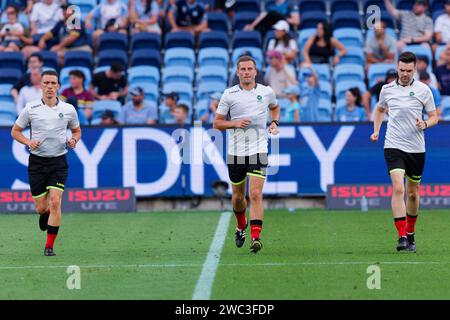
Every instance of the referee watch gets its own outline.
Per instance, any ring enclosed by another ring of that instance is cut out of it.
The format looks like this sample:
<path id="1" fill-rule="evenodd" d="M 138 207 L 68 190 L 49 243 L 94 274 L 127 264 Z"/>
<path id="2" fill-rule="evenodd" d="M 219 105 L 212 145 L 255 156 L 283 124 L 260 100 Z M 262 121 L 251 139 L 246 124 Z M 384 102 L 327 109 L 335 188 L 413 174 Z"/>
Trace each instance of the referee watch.
<path id="1" fill-rule="evenodd" d="M 272 119 L 271 124 L 274 123 L 278 126 L 279 126 L 279 121 L 277 120 L 273 120 Z"/>

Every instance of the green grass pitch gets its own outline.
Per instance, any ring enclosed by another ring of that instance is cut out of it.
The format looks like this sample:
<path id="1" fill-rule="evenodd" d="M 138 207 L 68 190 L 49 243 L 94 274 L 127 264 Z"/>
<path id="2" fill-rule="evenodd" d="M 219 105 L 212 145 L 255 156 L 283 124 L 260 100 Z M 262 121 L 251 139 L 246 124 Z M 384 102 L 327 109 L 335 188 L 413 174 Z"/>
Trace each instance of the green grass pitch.
<path id="1" fill-rule="evenodd" d="M 256 255 L 249 252 L 249 239 L 240 250 L 234 244 L 235 220 L 232 216 L 212 288 L 211 299 L 450 299 L 450 229 L 450 210 L 422 211 L 416 227 L 417 253 L 395 252 L 396 233 L 390 211 L 351 212 L 316 210 L 297 210 L 294 214 L 284 210 L 267 210 L 262 232 L 263 250 Z M 63 214 L 63 224 L 55 246 L 56 257 L 43 257 L 45 234 L 38 229 L 38 215 L 0 215 L 0 299 L 191 299 L 204 263 L 220 217 L 220 212 L 161 212 L 157 213 L 111 214 Z M 78 265 L 81 271 L 81 290 L 69 290 L 66 285 L 68 265 Z M 368 277 L 367 268 L 375 264 L 380 267 L 381 289 L 369 290 L 366 285 Z"/>

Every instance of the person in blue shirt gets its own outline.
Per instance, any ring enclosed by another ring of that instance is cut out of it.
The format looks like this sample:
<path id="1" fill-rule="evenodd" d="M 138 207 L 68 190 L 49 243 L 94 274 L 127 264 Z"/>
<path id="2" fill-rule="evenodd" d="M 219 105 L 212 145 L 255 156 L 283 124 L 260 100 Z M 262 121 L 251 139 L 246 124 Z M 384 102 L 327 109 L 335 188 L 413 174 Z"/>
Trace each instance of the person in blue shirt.
<path id="1" fill-rule="evenodd" d="M 180 97 L 179 96 L 176 92 L 171 92 L 167 94 L 166 93 L 164 100 L 165 101 L 161 103 L 159 107 L 159 123 L 166 124 L 171 124 L 175 123 L 175 121 L 172 115 L 175 109 Z"/>
<path id="2" fill-rule="evenodd" d="M 300 89 L 298 85 L 293 85 L 295 86 L 290 86 L 283 90 L 283 94 L 286 96 L 289 101 L 289 103 L 285 111 L 285 115 L 283 119 L 283 122 L 289 122 L 287 123 L 293 122 L 297 123 L 301 121 L 301 109 L 299 101 L 300 91 Z"/>
<path id="3" fill-rule="evenodd" d="M 208 31 L 207 15 L 203 4 L 199 3 L 195 0 L 178 0 L 172 7 L 168 14 L 168 18 L 172 29 L 171 30 L 172 32 L 181 31 L 187 31 L 191 32 L 196 36 L 202 32 Z"/>
<path id="4" fill-rule="evenodd" d="M 157 116 L 157 112 L 156 107 L 147 101 L 144 100 L 144 90 L 140 87 L 134 87 L 130 92 L 131 98 L 132 100 L 125 104 L 122 109 L 120 114 L 117 120 L 121 124 L 145 124 L 152 125 L 156 124 Z"/>
<path id="5" fill-rule="evenodd" d="M 346 104 L 345 106 L 338 107 L 336 111 L 336 120 L 339 122 L 357 122 L 366 120 L 366 115 L 364 109 L 361 105 L 361 96 L 359 88 L 355 87 L 349 89 L 345 92 L 345 96 Z"/>
<path id="6" fill-rule="evenodd" d="M 132 27 L 131 33 L 146 32 L 154 32 L 161 35 L 161 30 L 160 26 L 158 22 L 159 14 L 159 6 L 157 0 L 129 0 L 129 11 L 130 23 Z"/>
<path id="7" fill-rule="evenodd" d="M 306 80 L 303 84 L 301 84 L 300 102 L 301 108 L 301 122 L 315 122 L 319 121 L 318 108 L 320 101 L 320 96 L 321 94 L 318 77 L 311 64 L 306 64 L 302 67 L 305 69 L 301 72 Z"/>

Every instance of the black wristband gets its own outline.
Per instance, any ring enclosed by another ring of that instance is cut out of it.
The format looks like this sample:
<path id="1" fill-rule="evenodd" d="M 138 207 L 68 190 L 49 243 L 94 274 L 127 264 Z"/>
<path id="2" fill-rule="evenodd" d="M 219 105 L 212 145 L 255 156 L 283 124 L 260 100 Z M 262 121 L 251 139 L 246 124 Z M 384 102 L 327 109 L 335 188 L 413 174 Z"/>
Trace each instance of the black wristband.
<path id="1" fill-rule="evenodd" d="M 78 144 L 78 140 L 73 137 L 71 137 L 71 140 L 74 140 L 76 144 L 77 142 Z"/>
<path id="2" fill-rule="evenodd" d="M 279 121 L 277 120 L 272 120 L 271 123 L 275 123 L 278 127 L 279 125 Z"/>

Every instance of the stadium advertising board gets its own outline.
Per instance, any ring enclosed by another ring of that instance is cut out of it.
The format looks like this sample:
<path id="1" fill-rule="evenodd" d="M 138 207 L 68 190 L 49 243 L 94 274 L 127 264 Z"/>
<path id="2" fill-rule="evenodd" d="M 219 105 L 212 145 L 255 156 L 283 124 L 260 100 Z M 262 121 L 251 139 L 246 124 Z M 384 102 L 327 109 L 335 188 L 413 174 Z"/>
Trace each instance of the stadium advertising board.
<path id="1" fill-rule="evenodd" d="M 327 189 L 326 202 L 327 209 L 360 209 L 361 205 L 362 197 L 366 197 L 368 208 L 374 209 L 391 209 L 392 186 L 387 184 L 369 184 L 365 185 L 329 185 Z M 425 209 L 450 208 L 450 184 L 423 184 L 419 186 L 420 203 L 420 207 Z"/>
<path id="2" fill-rule="evenodd" d="M 136 211 L 136 199 L 133 188 L 101 188 L 97 189 L 68 189 L 63 193 L 62 204 L 62 212 L 132 212 Z M 0 213 L 27 213 L 35 211 L 33 200 L 30 191 L 26 190 L 8 190 L 4 189 L 0 191 Z"/>
<path id="3" fill-rule="evenodd" d="M 68 152 L 69 172 L 67 186 L 77 188 L 134 187 L 137 196 L 168 196 L 213 195 L 211 184 L 218 179 L 228 181 L 228 173 L 225 160 L 226 140 L 222 133 L 209 127 L 191 126 L 183 129 L 173 126 L 158 127 L 152 126 L 132 127 L 84 127 L 82 139 L 74 150 Z M 371 123 L 351 124 L 281 125 L 279 138 L 270 138 L 270 168 L 264 188 L 265 195 L 325 195 L 329 184 L 390 184 L 383 154 L 383 138 L 376 144 L 369 139 L 373 127 Z M 29 189 L 27 173 L 28 152 L 25 146 L 10 139 L 10 128 L 0 128 L 0 165 L 3 169 L 0 182 L 0 189 L 25 190 Z M 444 170 L 450 162 L 450 140 L 448 136 L 450 124 L 441 122 L 438 126 L 426 131 L 427 155 L 423 183 L 450 183 L 450 170 Z M 379 136 L 384 137 L 385 124 Z"/>

